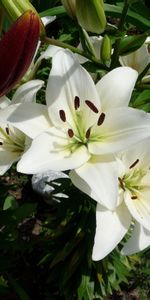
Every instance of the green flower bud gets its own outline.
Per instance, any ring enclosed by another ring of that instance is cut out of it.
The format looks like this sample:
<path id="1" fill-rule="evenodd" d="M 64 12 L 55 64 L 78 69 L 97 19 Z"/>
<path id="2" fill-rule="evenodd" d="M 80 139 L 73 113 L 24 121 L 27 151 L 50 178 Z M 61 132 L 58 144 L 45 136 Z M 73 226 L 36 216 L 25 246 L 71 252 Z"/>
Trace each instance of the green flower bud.
<path id="1" fill-rule="evenodd" d="M 38 17 L 40 22 L 40 34 L 41 36 L 45 35 L 45 29 L 40 17 L 37 12 L 33 5 L 28 1 L 30 0 L 1 0 L 0 3 L 0 5 L 3 9 L 5 13 L 9 19 L 12 23 L 16 21 L 22 14 L 29 10 L 34 12 Z"/>
<path id="2" fill-rule="evenodd" d="M 86 30 L 91 32 L 100 34 L 101 33 L 104 31 L 106 24 L 106 19 L 103 4 L 103 0 L 76 0 L 76 14 L 79 24 Z"/>
<path id="3" fill-rule="evenodd" d="M 76 14 L 76 0 L 61 0 L 61 1 L 67 12 L 72 18 L 74 18 Z"/>
<path id="4" fill-rule="evenodd" d="M 111 56 L 111 42 L 108 36 L 109 35 L 105 35 L 102 41 L 101 50 L 101 58 L 104 63 L 106 63 L 110 60 Z"/>

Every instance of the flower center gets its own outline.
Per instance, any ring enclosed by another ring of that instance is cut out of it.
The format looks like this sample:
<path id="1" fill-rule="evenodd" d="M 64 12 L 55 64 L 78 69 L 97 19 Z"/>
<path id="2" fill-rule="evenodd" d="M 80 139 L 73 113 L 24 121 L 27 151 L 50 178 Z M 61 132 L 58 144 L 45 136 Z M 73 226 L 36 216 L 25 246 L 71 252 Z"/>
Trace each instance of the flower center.
<path id="1" fill-rule="evenodd" d="M 121 179 L 119 176 L 118 181 L 119 179 L 119 184 L 120 188 L 124 191 L 127 190 L 131 192 L 131 199 L 134 200 L 139 198 L 140 191 L 148 187 L 145 185 L 143 185 L 142 181 L 144 177 L 147 173 L 147 171 L 146 169 L 142 169 L 138 168 L 139 159 L 137 159 L 130 165 L 129 170 Z"/>
<path id="2" fill-rule="evenodd" d="M 93 102 L 89 100 L 85 100 L 85 104 L 93 114 L 97 114 L 98 115 L 97 120 L 95 123 L 90 126 L 89 127 L 89 128 L 85 130 L 85 127 L 83 123 L 84 122 L 83 109 L 81 111 L 80 106 L 81 108 L 80 102 L 80 98 L 77 96 L 75 96 L 74 101 L 74 116 L 75 128 L 76 126 L 75 130 L 72 125 L 71 126 L 67 120 L 67 119 L 65 111 L 63 109 L 59 110 L 59 116 L 62 122 L 66 124 L 66 131 L 69 138 L 72 139 L 72 142 L 79 144 L 77 145 L 82 144 L 87 145 L 87 144 L 91 137 L 93 127 L 97 126 L 101 126 L 104 122 L 105 118 L 105 113 L 99 113 L 99 111 L 98 109 Z"/>
<path id="3" fill-rule="evenodd" d="M 8 126 L 4 128 L 0 127 L 0 149 L 6 150 L 6 151 L 22 153 L 24 151 L 25 147 L 25 135 L 21 132 L 18 130 L 17 129 L 15 132 L 14 128 L 11 128 Z M 17 131 L 18 131 L 18 133 L 17 135 Z"/>

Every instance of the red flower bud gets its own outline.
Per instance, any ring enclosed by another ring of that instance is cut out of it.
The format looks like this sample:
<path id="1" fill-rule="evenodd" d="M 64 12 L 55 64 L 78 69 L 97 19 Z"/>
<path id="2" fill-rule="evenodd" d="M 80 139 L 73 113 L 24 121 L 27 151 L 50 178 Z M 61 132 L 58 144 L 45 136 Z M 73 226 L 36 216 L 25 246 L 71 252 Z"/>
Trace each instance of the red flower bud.
<path id="1" fill-rule="evenodd" d="M 40 25 L 39 18 L 36 13 L 31 11 L 27 11 L 15 22 L 2 38 L 0 41 L 0 96 L 4 95 L 14 87 L 21 79 L 26 72 L 31 62 L 35 52 L 37 45 L 39 37 L 40 31 Z"/>

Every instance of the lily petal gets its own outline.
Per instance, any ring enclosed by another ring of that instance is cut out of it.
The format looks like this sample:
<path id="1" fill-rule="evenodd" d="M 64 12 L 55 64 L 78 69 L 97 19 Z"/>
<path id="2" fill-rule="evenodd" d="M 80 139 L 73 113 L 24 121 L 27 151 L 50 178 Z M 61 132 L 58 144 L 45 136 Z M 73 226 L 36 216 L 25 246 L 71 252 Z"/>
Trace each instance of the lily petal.
<path id="1" fill-rule="evenodd" d="M 50 118 L 54 125 L 62 125 L 59 115 L 59 111 L 63 109 L 67 115 L 67 121 L 72 125 L 75 108 L 74 107 L 74 100 L 77 95 L 80 99 L 80 106 L 81 110 L 85 104 L 85 100 L 89 100 L 93 102 L 95 106 L 99 109 L 100 105 L 99 97 L 96 90 L 95 85 L 92 79 L 88 73 L 79 63 L 75 56 L 68 50 L 60 50 L 54 55 L 53 60 L 52 69 L 49 78 L 46 93 L 46 99 L 48 107 Z M 85 113 L 84 119 L 87 120 Z"/>
<path id="2" fill-rule="evenodd" d="M 106 156 L 106 158 L 101 157 L 99 158 L 94 158 L 90 160 L 85 164 L 79 168 L 74 171 L 70 172 L 70 177 L 74 185 L 87 194 L 92 198 L 105 207 L 112 210 L 115 209 L 117 203 L 118 193 L 118 172 L 117 163 L 114 161 L 110 160 Z"/>
<path id="3" fill-rule="evenodd" d="M 42 17 L 41 19 L 44 25 L 45 26 L 46 26 L 52 22 L 56 19 L 56 16 L 44 16 L 46 17 Z"/>
<path id="4" fill-rule="evenodd" d="M 124 56 L 120 56 L 119 60 L 122 66 L 128 66 L 138 71 L 138 73 L 141 73 L 143 71 L 150 61 L 150 55 L 148 51 L 147 47 L 144 43 L 139 49 L 129 54 Z"/>
<path id="5" fill-rule="evenodd" d="M 12 104 L 21 103 L 35 102 L 36 100 L 36 93 L 41 89 L 44 84 L 44 81 L 40 80 L 32 80 L 20 86 L 16 91 L 12 99 Z"/>
<path id="6" fill-rule="evenodd" d="M 13 163 L 17 161 L 20 157 L 21 156 L 17 154 L 19 153 L 14 152 L 4 151 L 0 151 L 0 175 L 4 175 L 5 172 L 10 168 Z"/>
<path id="7" fill-rule="evenodd" d="M 150 192 L 149 190 L 147 191 L 142 191 L 141 195 L 139 195 L 139 198 L 133 200 L 129 192 L 125 192 L 124 195 L 124 199 L 129 211 L 134 219 L 138 222 L 144 227 L 148 230 L 150 230 L 150 200 L 149 202 L 150 196 Z"/>
<path id="8" fill-rule="evenodd" d="M 84 145 L 79 147 L 72 153 L 68 147 L 68 141 L 65 134 L 59 130 L 52 127 L 49 131 L 45 132 L 34 139 L 31 146 L 28 151 L 24 154 L 18 164 L 17 169 L 20 172 L 29 174 L 33 174 L 41 172 L 45 172 L 51 169 L 55 171 L 66 170 L 78 167 L 86 162 L 90 157 L 90 155 L 87 149 Z"/>
<path id="9" fill-rule="evenodd" d="M 92 153 L 96 155 L 103 154 L 115 153 L 123 150 L 127 148 L 146 138 L 150 136 L 150 115 L 144 112 L 137 109 L 129 108 L 125 107 L 113 109 L 105 114 L 105 120 L 101 126 L 97 126 L 94 130 L 94 134 L 101 138 L 97 141 L 93 141 L 88 144 L 89 149 L 90 153 Z"/>
<path id="10" fill-rule="evenodd" d="M 120 156 L 123 163 L 126 168 L 126 169 L 128 172 L 131 165 L 137 160 L 138 160 L 137 167 L 140 168 L 148 168 L 146 167 L 150 166 L 150 158 L 149 154 L 150 144 L 150 139 L 148 138 L 141 142 L 131 147 L 130 148 L 130 149 L 118 155 L 119 156 Z"/>
<path id="11" fill-rule="evenodd" d="M 11 104 L 11 102 L 8 97 L 4 96 L 0 97 L 0 109 L 4 109 L 5 108 L 9 105 Z"/>
<path id="12" fill-rule="evenodd" d="M 51 126 L 50 123 L 47 113 L 47 109 L 45 105 L 34 103 L 28 103 L 28 106 L 25 102 L 24 104 L 18 104 L 10 105 L 4 109 L 0 110 L 0 122 L 5 123 L 9 123 L 17 128 L 23 132 L 31 138 L 33 138 Z"/>
<path id="13" fill-rule="evenodd" d="M 130 225 L 131 221 L 130 213 L 129 213 L 127 208 L 125 206 L 123 202 L 115 211 L 112 211 L 104 209 L 100 204 L 97 205 L 96 218 L 96 231 L 93 250 L 92 259 L 96 261 L 103 259 L 106 256 L 115 248 L 122 239 L 126 233 Z"/>
<path id="14" fill-rule="evenodd" d="M 121 252 L 124 255 L 131 255 L 138 252 L 143 250 L 149 246 L 150 246 L 150 231 L 146 229 L 137 222 L 136 222 L 131 236 L 127 242 L 125 244 Z"/>
<path id="15" fill-rule="evenodd" d="M 138 73 L 134 70 L 128 67 L 118 67 L 110 72 L 106 75 L 97 83 L 96 87 L 101 100 L 102 105 L 102 109 L 104 112 L 116 107 L 128 106 L 135 83 L 137 79 Z"/>

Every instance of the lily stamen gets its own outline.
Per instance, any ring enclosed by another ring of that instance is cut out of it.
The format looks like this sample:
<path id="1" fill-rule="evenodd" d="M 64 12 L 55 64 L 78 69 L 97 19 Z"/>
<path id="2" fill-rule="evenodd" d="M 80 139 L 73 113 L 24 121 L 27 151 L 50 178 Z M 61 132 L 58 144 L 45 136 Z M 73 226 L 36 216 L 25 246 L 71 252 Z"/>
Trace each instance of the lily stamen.
<path id="1" fill-rule="evenodd" d="M 99 126 L 102 125 L 105 119 L 105 113 L 101 113 L 97 122 L 98 127 Z"/>
<path id="2" fill-rule="evenodd" d="M 95 113 L 98 113 L 99 112 L 96 106 L 90 101 L 89 100 L 85 100 L 86 105 Z"/>
<path id="3" fill-rule="evenodd" d="M 66 122 L 66 115 L 64 110 L 59 110 L 59 114 L 60 118 L 63 122 Z"/>
<path id="4" fill-rule="evenodd" d="M 86 135 L 85 135 L 88 140 L 90 137 L 91 131 L 91 127 L 86 131 Z"/>
<path id="5" fill-rule="evenodd" d="M 74 135 L 74 133 L 72 129 L 68 129 L 68 135 L 71 139 Z"/>
<path id="6" fill-rule="evenodd" d="M 132 201 L 133 200 L 135 200 L 139 197 L 135 196 L 131 196 Z"/>
<path id="7" fill-rule="evenodd" d="M 139 161 L 139 159 L 138 159 L 131 165 L 130 165 L 129 169 L 130 169 L 136 166 Z"/>
<path id="8" fill-rule="evenodd" d="M 7 134 L 9 135 L 10 134 L 9 129 L 7 126 L 5 129 Z"/>
<path id="9" fill-rule="evenodd" d="M 75 110 L 77 110 L 80 106 L 80 98 L 77 96 L 75 96 L 74 103 Z"/>

